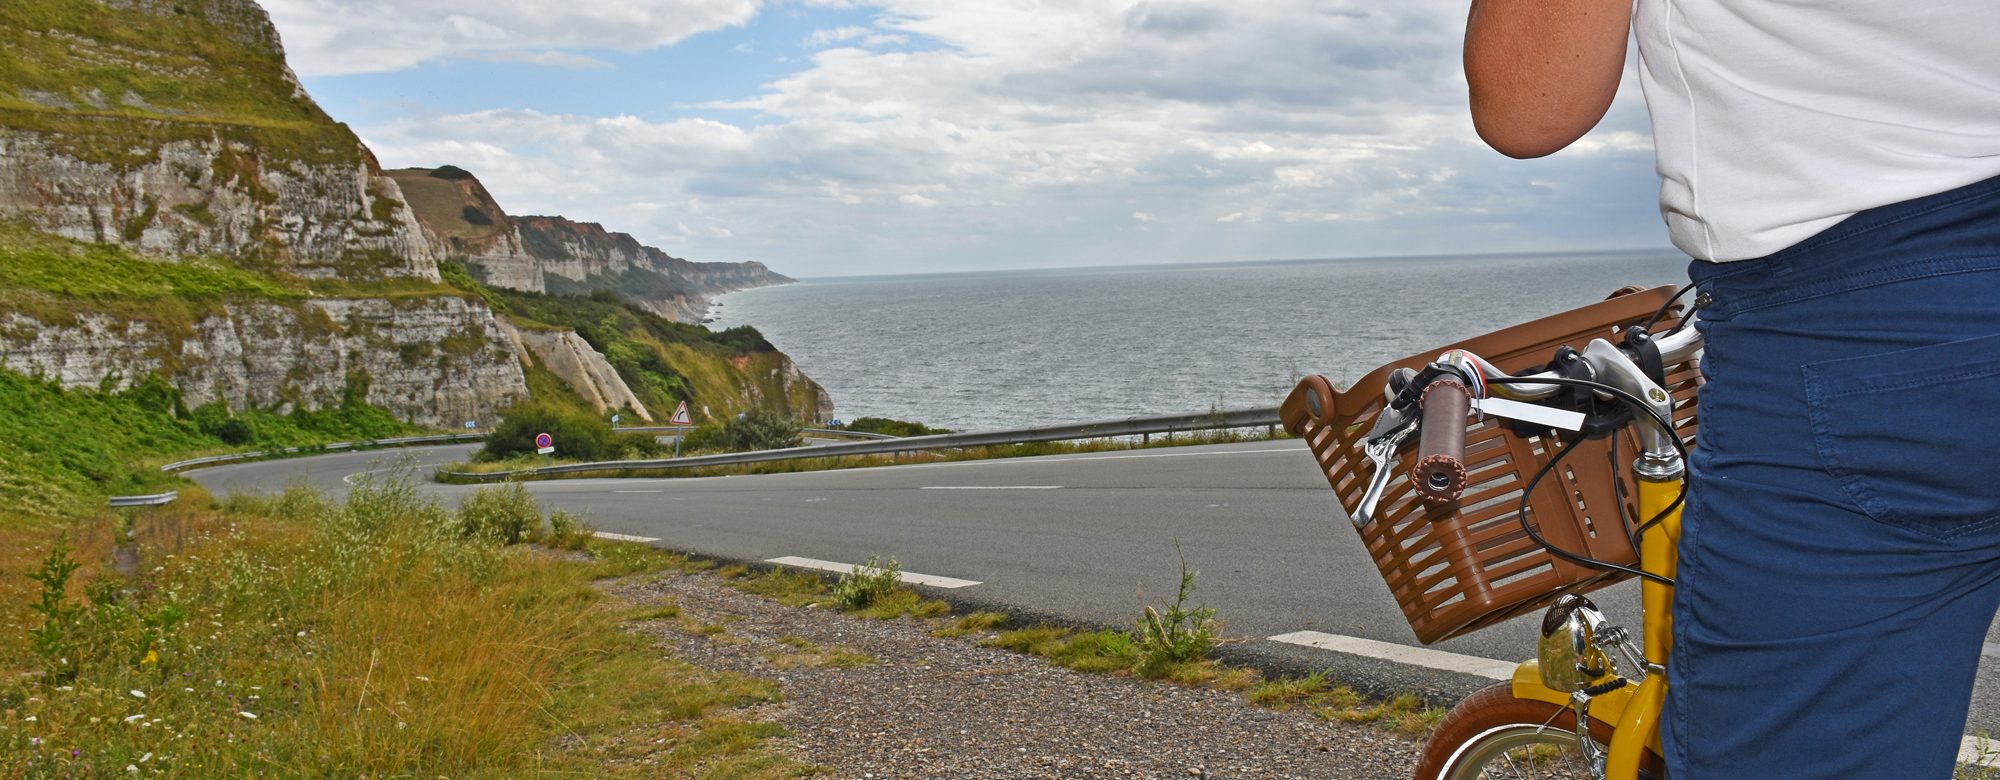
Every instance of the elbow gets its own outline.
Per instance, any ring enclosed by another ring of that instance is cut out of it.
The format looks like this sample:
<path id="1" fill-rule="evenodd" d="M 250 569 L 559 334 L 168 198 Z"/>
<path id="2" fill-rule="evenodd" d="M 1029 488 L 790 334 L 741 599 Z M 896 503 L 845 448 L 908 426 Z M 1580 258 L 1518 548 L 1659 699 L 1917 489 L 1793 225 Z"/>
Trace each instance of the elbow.
<path id="1" fill-rule="evenodd" d="M 1533 159 L 1547 156 L 1561 150 L 1577 139 L 1580 135 L 1556 131 L 1544 126 L 1487 120 L 1483 121 L 1475 113 L 1474 130 L 1488 146 L 1506 156 L 1516 159 Z"/>
<path id="2" fill-rule="evenodd" d="M 1595 124 L 1596 116 L 1566 115 L 1562 112 L 1549 110 L 1539 101 L 1482 99 L 1475 89 L 1470 104 L 1475 132 L 1488 146 L 1509 157 L 1517 159 L 1529 159 L 1547 156 L 1565 148 L 1589 131 Z"/>

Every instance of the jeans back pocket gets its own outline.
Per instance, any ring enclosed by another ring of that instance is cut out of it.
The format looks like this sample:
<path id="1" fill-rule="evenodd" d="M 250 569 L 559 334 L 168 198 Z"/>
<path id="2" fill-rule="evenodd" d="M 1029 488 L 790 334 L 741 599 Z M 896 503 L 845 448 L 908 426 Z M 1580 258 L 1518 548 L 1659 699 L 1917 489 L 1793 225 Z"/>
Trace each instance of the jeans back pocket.
<path id="1" fill-rule="evenodd" d="M 1952 538 L 2000 522 L 2000 333 L 1934 345 L 1805 365 L 1804 381 L 1816 448 L 1826 468 L 1862 510 L 1878 521 L 1940 538 Z"/>

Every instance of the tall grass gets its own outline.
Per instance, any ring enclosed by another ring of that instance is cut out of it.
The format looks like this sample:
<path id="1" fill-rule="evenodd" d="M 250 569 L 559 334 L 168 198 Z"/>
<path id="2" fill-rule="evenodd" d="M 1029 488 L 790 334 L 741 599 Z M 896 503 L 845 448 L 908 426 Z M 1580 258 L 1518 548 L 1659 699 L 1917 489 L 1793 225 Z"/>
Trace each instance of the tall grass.
<path id="1" fill-rule="evenodd" d="M 646 639 L 619 629 L 619 615 L 591 583 L 593 576 L 662 567 L 670 559 L 652 550 L 593 545 L 593 562 L 579 562 L 461 532 L 460 521 L 417 490 L 404 474 L 365 480 L 340 504 L 300 487 L 268 499 L 232 499 L 225 511 L 171 510 L 135 526 L 143 574 L 128 581 L 87 565 L 67 588 L 68 605 L 55 652 L 40 649 L 27 634 L 55 620 L 26 610 L 36 589 L 16 583 L 2 591 L 10 621 L 0 637 L 0 668 L 23 671 L 0 679 L 0 775 L 123 776 L 128 768 L 177 776 L 518 776 L 535 772 L 601 775 L 712 772 L 734 777 L 776 776 L 786 764 L 761 747 L 776 727 L 739 722 L 736 708 L 779 698 L 772 684 L 662 659 Z M 45 563 L 68 556 L 44 547 Z"/>

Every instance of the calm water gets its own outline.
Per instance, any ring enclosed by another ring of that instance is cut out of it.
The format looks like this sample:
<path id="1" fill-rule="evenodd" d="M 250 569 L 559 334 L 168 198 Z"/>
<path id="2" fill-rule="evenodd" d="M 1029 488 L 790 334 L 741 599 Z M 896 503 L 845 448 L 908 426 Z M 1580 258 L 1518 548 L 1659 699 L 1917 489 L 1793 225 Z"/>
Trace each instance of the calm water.
<path id="1" fill-rule="evenodd" d="M 1679 284 L 1685 281 L 1685 256 L 1667 251 L 1619 254 L 1371 259 L 818 279 L 721 297 L 715 327 L 753 324 L 831 393 L 840 419 L 882 415 L 965 431 L 1160 414 L 1275 406 L 1302 375 L 1318 373 L 1340 383 L 1359 378 L 1378 365 L 1500 327 L 1586 304 L 1625 284 Z"/>

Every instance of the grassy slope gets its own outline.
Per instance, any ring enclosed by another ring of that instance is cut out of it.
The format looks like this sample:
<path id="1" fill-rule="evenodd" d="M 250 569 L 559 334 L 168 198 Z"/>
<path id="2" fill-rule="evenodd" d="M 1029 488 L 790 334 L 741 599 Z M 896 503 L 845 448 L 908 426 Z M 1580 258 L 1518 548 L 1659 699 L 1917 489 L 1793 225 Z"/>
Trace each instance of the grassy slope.
<path id="1" fill-rule="evenodd" d="M 753 394 L 770 403 L 782 398 L 784 411 L 795 418 L 810 419 L 814 409 L 811 397 L 787 398 L 779 381 L 771 377 L 781 356 L 753 329 L 741 327 L 718 333 L 700 326 L 672 322 L 607 294 L 579 297 L 480 288 L 460 271 L 447 270 L 448 282 L 475 289 L 523 328 L 572 328 L 602 354 L 656 418 L 663 421 L 681 400 L 687 400 L 697 421 L 729 419 L 752 406 Z"/>
<path id="2" fill-rule="evenodd" d="M 345 126 L 334 122 L 288 80 L 282 54 L 264 17 L 248 0 L 178 0 L 160 14 L 111 9 L 90 0 L 11 0 L 0 4 L 0 126 L 48 133 L 64 150 L 90 161 L 126 166 L 150 161 L 163 142 L 221 136 L 254 145 L 266 160 L 290 159 L 348 163 L 360 161 L 361 143 Z"/>
<path id="3" fill-rule="evenodd" d="M 337 776 L 664 776 L 754 778 L 792 776 L 796 769 L 761 745 L 783 729 L 743 719 L 738 709 L 779 698 L 772 683 L 662 659 L 652 643 L 620 626 L 644 611 L 609 602 L 592 580 L 676 566 L 679 560 L 645 547 L 592 542 L 587 555 L 552 553 L 461 533 L 462 522 L 399 478 L 363 483 L 339 506 L 301 488 L 267 499 L 233 498 L 220 508 L 197 496 L 141 515 L 132 535 L 141 566 L 127 576 L 104 569 L 116 531 L 105 521 L 78 525 L 76 559 L 86 564 L 69 582 L 54 621 L 25 609 L 40 598 L 40 585 L 18 574 L 40 569 L 54 544 L 46 535 L 25 543 L 15 531 L 0 556 L 0 687 L 0 776 L 125 776 L 129 765 L 170 777 Z"/>

